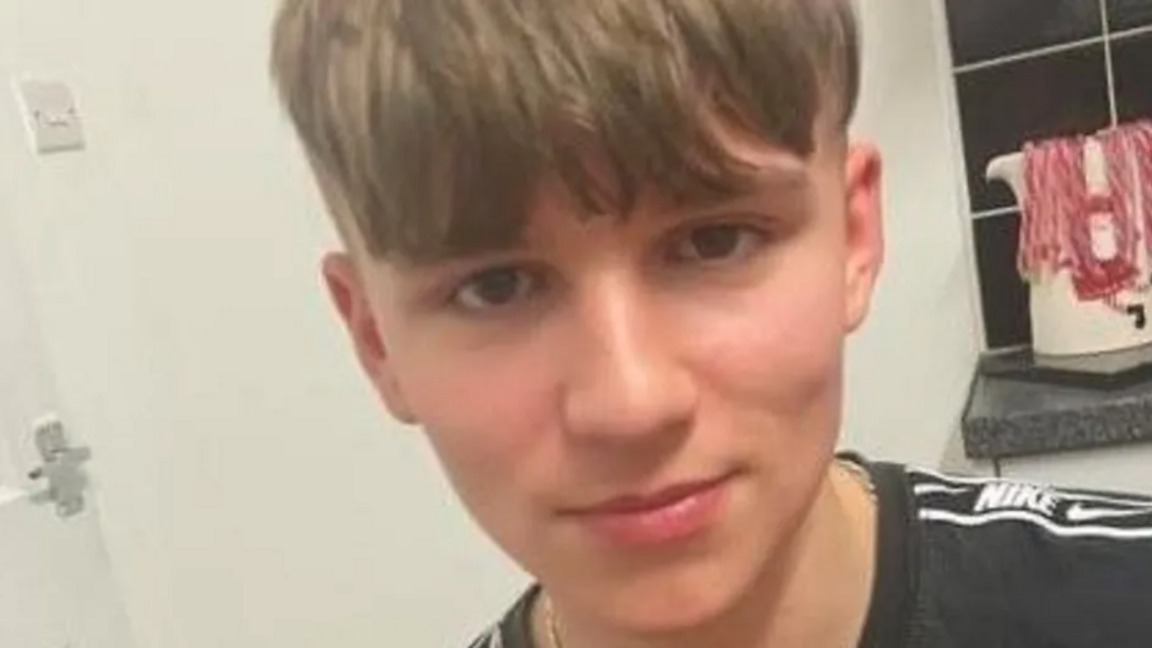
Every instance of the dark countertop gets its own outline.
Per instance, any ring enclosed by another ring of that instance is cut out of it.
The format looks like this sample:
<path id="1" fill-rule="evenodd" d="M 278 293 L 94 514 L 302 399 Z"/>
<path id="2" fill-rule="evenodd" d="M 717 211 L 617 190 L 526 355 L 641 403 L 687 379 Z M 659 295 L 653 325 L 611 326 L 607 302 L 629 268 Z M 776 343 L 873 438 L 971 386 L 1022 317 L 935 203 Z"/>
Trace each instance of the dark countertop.
<path id="1" fill-rule="evenodd" d="M 994 459 L 1036 455 L 1152 441 L 1152 380 L 1114 389 L 1096 389 L 1067 385 L 1043 384 L 1009 377 L 980 374 L 975 379 L 963 422 L 963 434 L 967 455 L 974 459 Z"/>

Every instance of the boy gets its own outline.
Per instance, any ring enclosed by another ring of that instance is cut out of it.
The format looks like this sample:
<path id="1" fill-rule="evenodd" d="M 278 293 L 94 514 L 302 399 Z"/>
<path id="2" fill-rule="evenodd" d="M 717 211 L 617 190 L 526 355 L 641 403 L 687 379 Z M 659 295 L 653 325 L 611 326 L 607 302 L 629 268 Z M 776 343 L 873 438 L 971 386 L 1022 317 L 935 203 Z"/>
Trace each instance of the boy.
<path id="1" fill-rule="evenodd" d="M 287 0 L 276 26 L 274 73 L 347 248 L 325 259 L 324 276 L 365 371 L 394 417 L 423 426 L 465 506 L 491 537 L 540 583 L 474 645 L 523 648 L 762 647 L 1147 646 L 1152 639 L 1147 590 L 1152 582 L 1152 513 L 1136 499 L 1102 502 L 1128 514 L 1111 526 L 1069 520 L 1069 507 L 1098 497 L 1036 489 L 1026 497 L 1001 495 L 991 516 L 989 490 L 1019 486 L 958 479 L 833 454 L 841 418 L 843 339 L 863 322 L 883 255 L 880 210 L 881 161 L 874 147 L 847 139 L 860 78 L 857 24 L 848 0 Z"/>

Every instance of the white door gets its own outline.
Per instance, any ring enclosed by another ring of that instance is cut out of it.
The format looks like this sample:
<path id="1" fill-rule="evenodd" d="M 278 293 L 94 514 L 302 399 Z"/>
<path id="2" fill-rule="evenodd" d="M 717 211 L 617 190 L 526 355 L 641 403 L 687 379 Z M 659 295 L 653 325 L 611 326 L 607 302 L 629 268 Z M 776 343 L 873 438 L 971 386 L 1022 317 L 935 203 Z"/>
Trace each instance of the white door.
<path id="1" fill-rule="evenodd" d="M 127 619 L 113 579 L 92 494 L 74 488 L 81 482 L 73 466 L 82 454 L 63 452 L 47 463 L 42 457 L 33 428 L 60 408 L 28 293 L 28 286 L 0 217 L 0 648 L 131 648 Z M 63 506 L 47 499 L 52 483 Z M 91 462 L 98 465 L 101 457 L 97 448 Z M 36 480 L 30 476 L 35 471 L 45 474 Z M 82 504 L 73 496 L 81 493 L 85 496 Z"/>

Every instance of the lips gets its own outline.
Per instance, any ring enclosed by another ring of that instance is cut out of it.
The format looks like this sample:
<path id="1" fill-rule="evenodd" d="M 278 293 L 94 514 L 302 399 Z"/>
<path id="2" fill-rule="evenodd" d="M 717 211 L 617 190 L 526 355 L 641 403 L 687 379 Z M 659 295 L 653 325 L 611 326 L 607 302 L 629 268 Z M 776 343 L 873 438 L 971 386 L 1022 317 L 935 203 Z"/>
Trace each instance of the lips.
<path id="1" fill-rule="evenodd" d="M 648 494 L 617 497 L 584 509 L 574 511 L 570 514 L 596 536 L 612 544 L 628 546 L 662 544 L 690 538 L 703 532 L 717 520 L 734 474 L 714 479 L 680 483 Z"/>
<path id="2" fill-rule="evenodd" d="M 605 501 L 599 504 L 576 512 L 592 515 L 633 514 L 651 511 L 669 506 L 681 500 L 714 487 L 726 479 L 726 476 L 715 479 L 678 484 L 658 491 L 650 495 L 626 495 Z"/>

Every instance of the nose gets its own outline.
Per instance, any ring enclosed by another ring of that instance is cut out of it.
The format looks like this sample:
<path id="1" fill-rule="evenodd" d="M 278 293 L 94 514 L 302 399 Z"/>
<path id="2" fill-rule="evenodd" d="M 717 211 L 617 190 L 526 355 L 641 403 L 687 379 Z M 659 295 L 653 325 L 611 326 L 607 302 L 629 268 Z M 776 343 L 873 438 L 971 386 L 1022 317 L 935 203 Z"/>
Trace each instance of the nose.
<path id="1" fill-rule="evenodd" d="M 578 303 L 570 362 L 563 402 L 563 416 L 566 432 L 574 438 L 592 442 L 633 442 L 682 433 L 688 429 L 696 410 L 697 391 L 688 369 L 677 359 L 674 347 L 675 326 L 642 290 L 632 286 L 627 280 L 610 278 L 587 290 Z"/>

